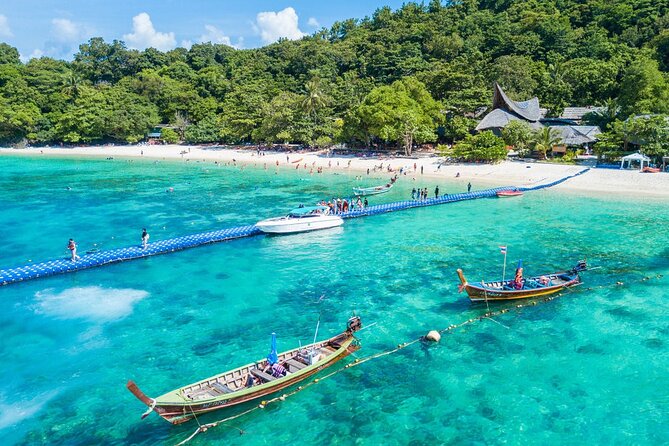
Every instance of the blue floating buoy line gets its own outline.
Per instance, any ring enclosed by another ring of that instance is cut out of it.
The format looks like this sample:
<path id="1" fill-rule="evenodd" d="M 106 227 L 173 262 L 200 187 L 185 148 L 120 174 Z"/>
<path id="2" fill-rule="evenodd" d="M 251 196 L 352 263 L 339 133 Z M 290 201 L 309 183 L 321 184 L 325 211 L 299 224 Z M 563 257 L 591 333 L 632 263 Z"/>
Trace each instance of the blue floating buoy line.
<path id="1" fill-rule="evenodd" d="M 109 250 L 101 251 L 81 256 L 80 260 L 73 262 L 69 259 L 59 259 L 8 269 L 0 270 L 0 285 L 7 285 L 19 282 L 58 274 L 62 274 L 119 262 L 158 255 L 209 244 L 258 235 L 263 233 L 254 225 L 247 225 L 163 240 L 151 243 L 144 249 L 140 246 L 134 246 Z M 524 191 L 538 190 L 554 186 L 575 177 L 585 173 L 590 169 L 586 169 L 575 174 L 550 183 L 532 187 L 501 187 L 466 193 L 444 195 L 437 198 L 430 198 L 423 200 L 409 200 L 371 206 L 361 210 L 354 210 L 339 215 L 343 218 L 355 218 L 414 208 L 423 207 L 474 199 L 495 197 L 498 191 L 513 189 Z"/>

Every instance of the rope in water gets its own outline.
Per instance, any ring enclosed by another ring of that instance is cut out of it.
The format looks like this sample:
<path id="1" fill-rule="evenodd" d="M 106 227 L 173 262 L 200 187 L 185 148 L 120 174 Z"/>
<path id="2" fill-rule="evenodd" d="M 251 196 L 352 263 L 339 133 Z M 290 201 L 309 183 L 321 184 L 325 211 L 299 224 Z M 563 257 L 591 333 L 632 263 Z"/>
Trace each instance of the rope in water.
<path id="1" fill-rule="evenodd" d="M 264 400 L 258 405 L 238 414 L 211 423 L 201 424 L 197 418 L 198 428 L 187 438 L 175 446 L 182 446 L 191 440 L 198 434 L 258 410 L 263 409 L 268 405 L 279 401 L 283 401 L 309 387 L 334 376 L 346 370 L 372 360 L 395 353 L 402 349 L 425 340 L 424 335 L 416 339 L 400 344 L 393 348 L 365 357 L 356 359 L 352 362 L 319 378 L 315 378 L 311 381 L 277 397 L 268 400 Z M 441 330 L 435 330 L 440 334 L 449 332 L 473 323 L 487 319 L 496 322 L 493 318 L 511 311 L 546 303 L 569 294 L 555 294 L 523 303 L 516 304 L 512 307 L 493 311 L 489 310 L 477 317 L 471 318 L 457 324 L 453 324 Z M 625 284 L 619 281 L 611 284 L 578 289 L 580 292 L 611 287 L 618 287 Z M 641 282 L 663 278 L 661 273 L 654 276 L 645 276 L 637 281 Z M 235 426 L 227 425 L 238 430 L 241 436 L 245 433 L 243 429 Z M 578 293 L 568 288 L 564 288 L 572 294 Z"/>

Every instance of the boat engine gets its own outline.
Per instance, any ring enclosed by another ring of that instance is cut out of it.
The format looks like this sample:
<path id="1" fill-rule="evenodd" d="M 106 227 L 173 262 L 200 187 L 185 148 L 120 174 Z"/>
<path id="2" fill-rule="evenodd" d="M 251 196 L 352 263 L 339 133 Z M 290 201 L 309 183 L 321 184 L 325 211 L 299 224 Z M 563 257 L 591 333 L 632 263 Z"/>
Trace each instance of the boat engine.
<path id="1" fill-rule="evenodd" d="M 362 327 L 361 321 L 360 317 L 356 316 L 352 316 L 348 321 L 347 324 L 347 331 L 351 333 L 353 333 L 361 329 Z"/>
<path id="2" fill-rule="evenodd" d="M 574 272 L 578 272 L 587 270 L 587 264 L 586 260 L 580 260 L 574 268 L 573 267 Z"/>

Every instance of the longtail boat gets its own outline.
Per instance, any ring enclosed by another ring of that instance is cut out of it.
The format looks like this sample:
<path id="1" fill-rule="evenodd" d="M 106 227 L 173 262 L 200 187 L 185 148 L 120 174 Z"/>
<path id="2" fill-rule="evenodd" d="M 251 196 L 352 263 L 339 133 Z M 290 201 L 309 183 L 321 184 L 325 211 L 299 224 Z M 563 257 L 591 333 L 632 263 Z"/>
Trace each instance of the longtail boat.
<path id="1" fill-rule="evenodd" d="M 388 183 L 388 184 L 381 186 L 362 188 L 354 187 L 353 190 L 354 194 L 364 196 L 380 194 L 388 192 L 393 187 L 393 183 Z"/>
<path id="2" fill-rule="evenodd" d="M 579 261 L 575 267 L 569 270 L 520 279 L 517 277 L 512 280 L 483 282 L 473 284 L 468 282 L 461 268 L 457 270 L 460 281 L 459 292 L 466 291 L 471 302 L 496 301 L 502 301 L 529 298 L 553 294 L 570 287 L 575 286 L 581 283 L 579 273 L 587 269 L 586 261 Z"/>
<path id="3" fill-rule="evenodd" d="M 348 320 L 346 331 L 334 337 L 278 354 L 274 334 L 272 338 L 272 350 L 267 358 L 240 367 L 173 390 L 155 398 L 146 396 L 131 379 L 127 384 L 128 390 L 150 408 L 142 415 L 142 420 L 153 411 L 172 424 L 179 424 L 187 421 L 198 415 L 250 401 L 266 396 L 299 382 L 337 362 L 360 348 L 353 334 L 362 327 L 360 317 L 354 316 Z"/>

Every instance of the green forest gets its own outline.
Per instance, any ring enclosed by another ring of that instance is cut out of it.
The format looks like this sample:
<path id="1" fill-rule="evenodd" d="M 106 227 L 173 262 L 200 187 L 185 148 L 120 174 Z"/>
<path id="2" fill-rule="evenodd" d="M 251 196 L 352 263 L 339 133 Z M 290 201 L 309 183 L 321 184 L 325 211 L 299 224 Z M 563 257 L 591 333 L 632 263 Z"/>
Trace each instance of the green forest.
<path id="1" fill-rule="evenodd" d="M 71 62 L 44 57 L 21 63 L 17 49 L 0 42 L 0 144 L 24 142 L 33 144 L 127 142 L 140 142 L 156 124 L 170 124 L 163 138 L 191 143 L 289 143 L 320 147 L 344 142 L 351 146 L 399 148 L 427 142 L 472 142 L 470 133 L 477 122 L 471 117 L 482 107 L 490 106 L 493 82 L 498 82 L 513 99 L 524 100 L 536 95 L 550 116 L 558 116 L 565 106 L 602 105 L 606 110 L 589 118 L 605 130 L 601 146 L 616 152 L 627 142 L 625 119 L 638 115 L 663 115 L 669 113 L 669 0 L 464 0 L 447 2 L 407 3 L 396 12 L 384 6 L 366 18 L 346 20 L 296 41 L 282 40 L 258 49 L 240 49 L 207 43 L 161 52 L 152 48 L 141 51 L 128 49 L 123 42 L 93 38 L 80 45 Z M 660 143 L 656 151 L 668 150 Z"/>

